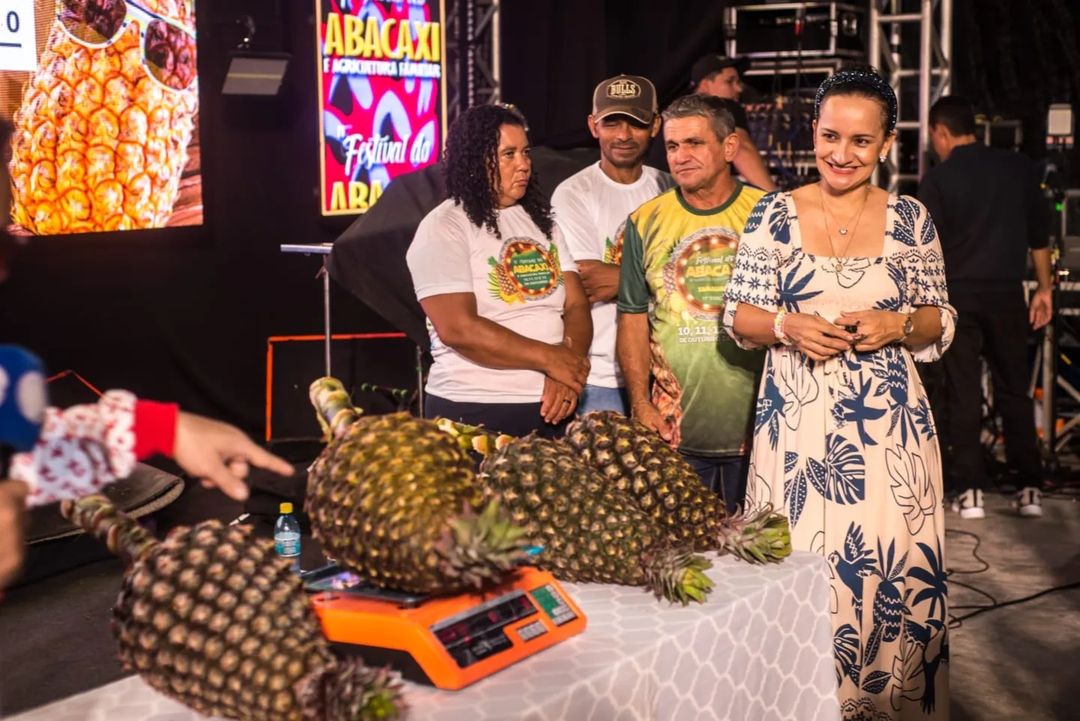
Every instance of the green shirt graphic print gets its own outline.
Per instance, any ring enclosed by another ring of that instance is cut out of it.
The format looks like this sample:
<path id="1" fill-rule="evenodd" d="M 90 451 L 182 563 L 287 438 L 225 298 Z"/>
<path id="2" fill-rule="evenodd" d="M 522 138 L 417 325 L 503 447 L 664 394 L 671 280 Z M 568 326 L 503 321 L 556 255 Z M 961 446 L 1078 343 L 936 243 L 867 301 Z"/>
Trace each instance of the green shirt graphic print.
<path id="1" fill-rule="evenodd" d="M 688 205 L 676 187 L 642 205 L 630 215 L 625 229 L 618 304 L 620 313 L 649 313 L 652 389 L 652 400 L 662 414 L 675 421 L 675 443 L 681 451 L 704 456 L 727 456 L 745 453 L 750 435 L 757 385 L 764 358 L 762 351 L 742 351 L 721 329 L 724 291 L 733 269 L 740 233 L 751 211 L 764 192 L 740 183 L 730 199 L 717 209 L 699 210 Z"/>

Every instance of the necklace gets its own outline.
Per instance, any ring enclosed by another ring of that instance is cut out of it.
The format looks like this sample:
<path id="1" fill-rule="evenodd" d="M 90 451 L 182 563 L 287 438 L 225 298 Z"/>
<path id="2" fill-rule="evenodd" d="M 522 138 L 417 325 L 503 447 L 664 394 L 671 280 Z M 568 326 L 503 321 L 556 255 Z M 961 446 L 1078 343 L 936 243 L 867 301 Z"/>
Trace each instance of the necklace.
<path id="1" fill-rule="evenodd" d="M 838 253 L 834 244 L 829 225 L 829 212 L 826 206 L 820 184 L 818 184 L 819 196 L 822 208 L 827 239 L 834 256 L 833 264 L 837 272 L 842 271 L 844 266 L 844 258 L 850 245 L 854 238 L 862 214 L 867 202 L 869 194 L 869 184 L 860 208 L 852 221 L 847 224 L 851 225 L 850 232 L 848 227 L 838 225 L 838 233 L 842 236 L 849 236 L 842 251 Z"/>

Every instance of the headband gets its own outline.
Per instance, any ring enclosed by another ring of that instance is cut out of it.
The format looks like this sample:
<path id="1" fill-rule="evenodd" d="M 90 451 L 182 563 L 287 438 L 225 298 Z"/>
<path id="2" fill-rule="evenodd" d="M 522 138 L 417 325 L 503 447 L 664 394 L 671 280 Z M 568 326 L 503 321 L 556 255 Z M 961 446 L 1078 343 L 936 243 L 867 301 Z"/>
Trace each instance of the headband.
<path id="1" fill-rule="evenodd" d="M 886 132 L 892 132 L 896 126 L 898 114 L 898 106 L 896 96 L 891 86 L 877 73 L 863 70 L 845 70 L 832 75 L 822 82 L 815 96 L 814 111 L 815 118 L 820 116 L 820 106 L 827 93 L 835 89 L 854 86 L 867 90 L 884 102 L 886 107 Z"/>

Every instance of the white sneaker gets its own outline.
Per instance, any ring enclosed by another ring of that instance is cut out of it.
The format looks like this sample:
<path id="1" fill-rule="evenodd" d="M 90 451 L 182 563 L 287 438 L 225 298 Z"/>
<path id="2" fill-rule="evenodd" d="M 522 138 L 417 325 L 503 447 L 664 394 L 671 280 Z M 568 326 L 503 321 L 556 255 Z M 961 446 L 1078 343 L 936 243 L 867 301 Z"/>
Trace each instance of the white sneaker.
<path id="1" fill-rule="evenodd" d="M 1039 489 L 1034 487 L 1024 487 L 1021 491 L 1017 493 L 1012 505 L 1017 509 L 1019 516 L 1027 518 L 1038 518 L 1043 516 L 1043 510 L 1041 504 L 1041 493 Z"/>
<path id="2" fill-rule="evenodd" d="M 967 520 L 976 520 L 985 518 L 985 512 L 983 498 L 983 491 L 978 489 L 968 489 L 955 498 L 952 504 L 952 510 L 959 513 L 961 518 Z"/>

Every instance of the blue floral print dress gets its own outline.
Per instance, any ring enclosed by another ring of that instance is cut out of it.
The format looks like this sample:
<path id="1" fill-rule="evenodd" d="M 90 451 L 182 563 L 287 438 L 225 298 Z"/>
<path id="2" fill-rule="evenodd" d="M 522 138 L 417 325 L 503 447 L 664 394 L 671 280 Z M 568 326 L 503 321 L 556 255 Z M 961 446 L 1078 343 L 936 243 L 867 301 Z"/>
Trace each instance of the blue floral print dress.
<path id="1" fill-rule="evenodd" d="M 947 590 L 943 552 L 944 527 L 940 454 L 929 403 L 913 363 L 938 359 L 952 340 L 956 312 L 949 306 L 940 244 L 927 210 L 914 198 L 889 196 L 883 254 L 879 257 L 816 257 L 802 250 L 797 208 L 789 192 L 765 195 L 752 212 L 742 235 L 731 280 L 727 285 L 724 321 L 728 333 L 745 348 L 753 345 L 735 334 L 732 325 L 739 302 L 770 311 L 816 313 L 831 321 L 844 312 L 875 308 L 907 313 L 926 305 L 940 308 L 943 336 L 937 343 L 912 351 L 897 343 L 866 353 L 851 351 L 819 363 L 794 348 L 776 344 L 769 349 L 758 396 L 746 503 L 751 509 L 769 503 L 790 517 L 793 547 L 823 555 L 830 567 L 836 672 L 844 720 L 947 719 Z"/>

